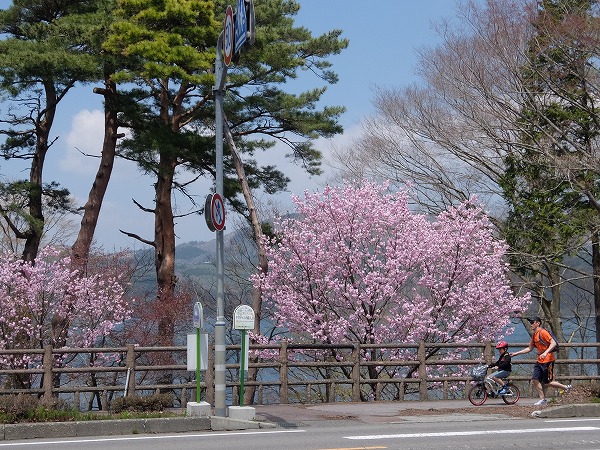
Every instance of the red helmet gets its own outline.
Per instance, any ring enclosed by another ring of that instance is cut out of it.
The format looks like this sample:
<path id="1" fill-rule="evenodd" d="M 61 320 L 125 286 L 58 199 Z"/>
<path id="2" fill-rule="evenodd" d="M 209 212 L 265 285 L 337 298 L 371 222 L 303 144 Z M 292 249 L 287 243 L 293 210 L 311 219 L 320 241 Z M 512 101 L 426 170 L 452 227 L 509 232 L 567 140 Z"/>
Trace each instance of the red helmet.
<path id="1" fill-rule="evenodd" d="M 501 341 L 496 344 L 496 349 L 499 349 L 508 347 L 508 343 L 505 341 Z"/>

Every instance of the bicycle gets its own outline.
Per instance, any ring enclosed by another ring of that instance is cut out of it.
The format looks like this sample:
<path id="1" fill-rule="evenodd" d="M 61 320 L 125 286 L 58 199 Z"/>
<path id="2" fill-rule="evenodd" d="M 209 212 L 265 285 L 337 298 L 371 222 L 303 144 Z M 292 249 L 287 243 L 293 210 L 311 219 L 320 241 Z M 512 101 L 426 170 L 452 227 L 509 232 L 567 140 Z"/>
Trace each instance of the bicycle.
<path id="1" fill-rule="evenodd" d="M 468 391 L 468 398 L 471 403 L 476 406 L 480 406 L 486 401 L 488 397 L 495 398 L 501 397 L 504 402 L 509 405 L 515 404 L 520 399 L 520 391 L 517 386 L 513 384 L 506 377 L 505 382 L 508 392 L 504 394 L 498 394 L 502 386 L 487 375 L 488 365 L 481 365 L 473 368 L 470 373 L 475 383 L 471 385 Z"/>

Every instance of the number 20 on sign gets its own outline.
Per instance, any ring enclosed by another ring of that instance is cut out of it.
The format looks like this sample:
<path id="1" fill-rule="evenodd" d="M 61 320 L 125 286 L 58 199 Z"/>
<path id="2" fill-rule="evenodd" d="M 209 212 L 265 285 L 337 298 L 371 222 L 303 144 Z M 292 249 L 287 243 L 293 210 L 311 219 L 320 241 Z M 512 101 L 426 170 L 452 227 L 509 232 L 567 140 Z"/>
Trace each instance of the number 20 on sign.
<path id="1" fill-rule="evenodd" d="M 227 67 L 230 64 L 233 56 L 234 44 L 234 29 L 233 10 L 231 6 L 227 6 L 224 26 L 223 39 L 223 44 L 224 62 Z"/>

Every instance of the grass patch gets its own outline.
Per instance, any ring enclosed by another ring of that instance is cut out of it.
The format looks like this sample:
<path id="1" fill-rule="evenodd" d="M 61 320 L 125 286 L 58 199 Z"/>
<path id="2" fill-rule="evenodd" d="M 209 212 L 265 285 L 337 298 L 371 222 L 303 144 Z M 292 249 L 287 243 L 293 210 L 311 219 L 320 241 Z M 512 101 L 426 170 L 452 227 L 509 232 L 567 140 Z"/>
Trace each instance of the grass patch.
<path id="1" fill-rule="evenodd" d="M 170 394 L 155 394 L 154 395 L 139 397 L 140 396 L 121 397 L 116 399 L 111 403 L 110 410 L 112 413 L 131 412 L 159 412 L 171 406 L 174 402 Z"/>
<path id="2" fill-rule="evenodd" d="M 590 401 L 593 403 L 600 403 L 600 386 L 597 384 L 593 384 L 591 390 L 591 397 Z"/>
<path id="3" fill-rule="evenodd" d="M 156 395 L 145 397 L 130 397 L 125 400 L 121 399 L 111 405 L 111 411 L 107 414 L 102 414 L 91 412 L 81 412 L 58 400 L 49 405 L 45 404 L 42 400 L 30 395 L 18 394 L 20 395 L 0 396 L 0 423 L 5 424 L 35 422 L 61 422 L 102 420 L 177 417 L 181 415 L 170 412 L 165 412 L 164 409 L 172 405 L 172 399 L 166 395 Z"/>

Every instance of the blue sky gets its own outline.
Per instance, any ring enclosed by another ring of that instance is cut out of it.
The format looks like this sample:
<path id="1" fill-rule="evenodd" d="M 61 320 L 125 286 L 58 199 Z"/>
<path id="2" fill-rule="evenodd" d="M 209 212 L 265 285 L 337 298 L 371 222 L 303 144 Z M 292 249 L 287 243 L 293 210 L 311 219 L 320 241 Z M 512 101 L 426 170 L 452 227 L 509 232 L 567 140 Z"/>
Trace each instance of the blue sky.
<path id="1" fill-rule="evenodd" d="M 358 133 L 360 121 L 372 112 L 373 88 L 378 87 L 402 87 L 416 81 L 414 72 L 418 49 L 435 45 L 438 39 L 432 28 L 433 22 L 456 17 L 457 5 L 456 0 L 298 0 L 302 8 L 296 18 L 296 24 L 308 28 L 315 36 L 332 29 L 343 29 L 342 36 L 350 40 L 349 48 L 330 60 L 341 81 L 330 87 L 323 98 L 323 104 L 345 106 L 348 110 L 340 120 L 346 133 L 331 140 L 318 140 L 318 147 L 326 157 L 333 145 L 342 145 Z M 77 149 L 90 154 L 98 154 L 102 139 L 102 125 L 101 98 L 91 93 L 91 85 L 71 93 L 60 106 L 54 131 L 58 139 L 50 151 L 46 163 L 45 181 L 58 180 L 83 204 L 87 198 L 91 182 L 96 170 L 97 160 L 82 157 Z M 146 206 L 152 207 L 152 180 L 139 173 L 134 165 L 118 160 L 101 214 L 96 235 L 97 242 L 108 251 L 125 247 L 143 248 L 143 245 L 119 233 L 120 228 L 148 239 L 153 239 L 153 216 L 138 211 L 132 202 L 132 197 Z M 208 230 L 203 217 L 189 216 L 177 219 L 176 231 L 179 243 L 196 240 L 211 240 L 215 235 Z M 327 179 L 327 170 L 325 176 L 309 178 L 299 169 L 282 161 L 282 170 L 291 177 L 290 191 L 296 194 L 321 188 Z M 209 191 L 211 180 L 195 182 L 191 190 L 201 204 Z M 0 166 L 0 177 L 25 178 L 28 173 L 18 174 L 20 168 L 3 162 Z M 298 82 L 308 87 L 323 85 L 318 79 L 307 72 Z M 290 192 L 277 195 L 276 203 L 289 206 Z M 189 205 L 179 198 L 182 212 L 187 212 Z M 12 2 L 0 0 L 0 8 L 5 8 Z"/>
<path id="2" fill-rule="evenodd" d="M 349 0 L 298 0 L 302 8 L 296 18 L 296 23 L 305 26 L 316 35 L 335 29 L 343 30 L 342 36 L 350 40 L 350 46 L 341 54 L 331 58 L 335 71 L 339 74 L 340 80 L 336 85 L 329 87 L 325 99 L 331 104 L 342 104 L 349 109 L 342 119 L 342 123 L 347 127 L 355 126 L 372 109 L 371 104 L 373 86 L 396 87 L 405 85 L 414 81 L 414 70 L 417 59 L 416 50 L 436 43 L 438 39 L 432 29 L 433 22 L 455 17 L 457 9 L 456 0 L 373 0 L 369 1 Z"/>

